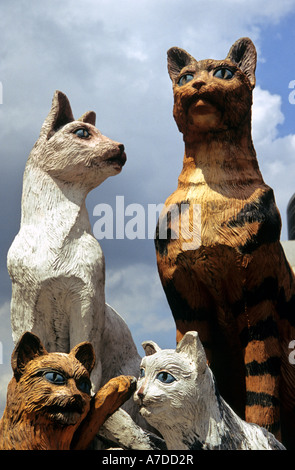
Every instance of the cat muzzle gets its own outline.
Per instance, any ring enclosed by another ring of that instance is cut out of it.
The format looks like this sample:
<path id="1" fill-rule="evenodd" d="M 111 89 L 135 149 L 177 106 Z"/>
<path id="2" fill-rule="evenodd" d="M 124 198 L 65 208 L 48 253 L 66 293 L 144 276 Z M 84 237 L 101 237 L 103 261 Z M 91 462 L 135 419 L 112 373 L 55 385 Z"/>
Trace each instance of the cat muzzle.
<path id="1" fill-rule="evenodd" d="M 200 111 L 205 110 L 203 111 L 209 110 L 207 111 L 214 109 L 220 110 L 221 106 L 222 105 L 218 103 L 218 100 L 212 100 L 212 93 L 207 92 L 205 91 L 201 92 L 199 91 L 195 91 L 197 92 L 191 94 L 190 96 L 186 97 L 183 98 L 182 104 L 187 113 L 191 107 L 195 107 Z"/>
<path id="2" fill-rule="evenodd" d="M 108 162 L 106 163 L 118 165 L 121 167 L 122 167 L 125 165 L 127 158 L 126 154 L 124 150 L 124 145 L 120 144 L 119 146 L 118 144 L 118 149 L 115 154 L 110 157 L 106 160 Z"/>
<path id="3" fill-rule="evenodd" d="M 50 419 L 62 425 L 73 425 L 77 423 L 80 419 L 85 410 L 85 401 L 79 395 L 78 397 L 72 398 L 68 401 L 63 404 L 55 404 L 51 406 L 46 407 L 46 411 Z"/>

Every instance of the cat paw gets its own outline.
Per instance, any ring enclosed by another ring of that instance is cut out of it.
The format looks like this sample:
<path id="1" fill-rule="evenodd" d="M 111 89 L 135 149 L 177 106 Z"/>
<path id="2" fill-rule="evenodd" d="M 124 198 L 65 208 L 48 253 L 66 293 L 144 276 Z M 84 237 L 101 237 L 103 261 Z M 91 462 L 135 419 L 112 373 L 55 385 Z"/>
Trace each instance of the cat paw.
<path id="1" fill-rule="evenodd" d="M 90 409 L 86 417 L 83 421 L 74 435 L 70 449 L 79 450 L 87 449 L 91 443 L 100 428 L 104 423 L 108 417 L 112 415 L 122 405 L 129 399 L 134 392 L 136 387 L 136 378 L 132 376 L 125 376 L 121 375 L 110 380 L 98 390 L 91 400 Z"/>

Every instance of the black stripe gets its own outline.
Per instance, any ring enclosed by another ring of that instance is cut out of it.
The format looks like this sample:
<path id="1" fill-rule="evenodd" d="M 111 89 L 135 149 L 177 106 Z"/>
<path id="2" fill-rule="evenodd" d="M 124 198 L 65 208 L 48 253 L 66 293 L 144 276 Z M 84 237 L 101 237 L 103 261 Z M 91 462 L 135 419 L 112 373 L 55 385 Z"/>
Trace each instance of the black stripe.
<path id="1" fill-rule="evenodd" d="M 159 221 L 156 228 L 155 240 L 154 238 L 154 240 L 156 252 L 161 256 L 167 256 L 168 254 L 168 246 L 171 240 L 171 228 L 169 227 L 170 221 L 169 224 L 167 222 L 167 237 L 165 238 L 160 238 L 159 233 L 160 235 L 159 223 Z"/>
<path id="2" fill-rule="evenodd" d="M 254 202 L 246 204 L 242 210 L 234 217 L 229 220 L 226 225 L 230 228 L 241 227 L 257 222 L 259 223 L 259 228 L 256 234 L 249 238 L 245 244 L 238 247 L 241 254 L 249 254 L 262 245 L 272 243 L 279 240 L 281 228 L 281 220 L 279 212 L 276 205 L 273 191 L 270 187 L 263 195 Z"/>
<path id="3" fill-rule="evenodd" d="M 281 427 L 280 421 L 273 423 L 269 425 L 266 425 L 263 427 L 273 434 L 275 434 L 280 431 Z"/>
<path id="4" fill-rule="evenodd" d="M 283 288 L 281 288 L 279 292 L 277 306 L 277 312 L 281 319 L 285 319 L 289 321 L 290 324 L 294 327 L 295 327 L 295 294 L 287 301 L 286 299 L 285 292 Z"/>
<path id="5" fill-rule="evenodd" d="M 154 240 L 156 252 L 161 256 L 168 256 L 168 247 L 171 241 L 179 238 L 179 234 L 173 231 L 171 227 L 171 218 L 173 217 L 174 222 L 179 220 L 183 209 L 183 205 L 189 206 L 190 204 L 188 200 L 186 200 L 179 203 L 175 203 L 165 207 L 167 211 L 163 216 L 161 213 L 158 219 Z"/>
<path id="6" fill-rule="evenodd" d="M 262 376 L 266 374 L 270 374 L 271 376 L 275 377 L 280 375 L 280 366 L 281 362 L 279 357 L 270 357 L 270 358 L 265 361 L 266 362 L 259 363 L 255 360 L 247 364 L 246 365 L 246 375 L 247 377 L 254 376 Z"/>
<path id="7" fill-rule="evenodd" d="M 246 406 L 250 407 L 256 405 L 264 407 L 275 407 L 279 406 L 280 403 L 278 398 L 269 394 L 261 392 L 246 391 Z"/>
<path id="8" fill-rule="evenodd" d="M 269 317 L 256 323 L 255 325 L 249 327 L 245 327 L 240 334 L 240 339 L 244 349 L 251 341 L 255 340 L 262 341 L 270 337 L 278 338 L 278 330 L 277 325 L 272 316 Z"/>
<path id="9" fill-rule="evenodd" d="M 244 313 L 246 307 L 252 307 L 264 301 L 275 301 L 278 296 L 278 280 L 270 276 L 265 278 L 264 278 L 260 285 L 250 290 L 244 289 L 243 298 L 235 302 L 232 306 L 232 311 L 235 318 L 236 318 L 242 313 Z"/>
<path id="10" fill-rule="evenodd" d="M 163 286 L 168 302 L 175 320 L 187 321 L 187 322 L 196 320 L 199 321 L 205 321 L 212 317 L 212 310 L 204 307 L 200 307 L 196 309 L 190 307 L 187 301 L 177 290 L 172 280 L 170 282 Z"/>
<path id="11" fill-rule="evenodd" d="M 245 312 L 246 304 L 246 300 L 247 299 L 243 298 L 234 303 L 231 308 L 234 318 L 236 318 L 241 314 Z"/>
<path id="12" fill-rule="evenodd" d="M 256 305 L 261 302 L 266 300 L 270 300 L 272 301 L 276 299 L 278 294 L 278 282 L 276 278 L 271 277 L 267 277 L 263 279 L 261 284 L 250 291 L 246 291 L 245 295 L 246 299 L 247 306 L 252 306 Z"/>

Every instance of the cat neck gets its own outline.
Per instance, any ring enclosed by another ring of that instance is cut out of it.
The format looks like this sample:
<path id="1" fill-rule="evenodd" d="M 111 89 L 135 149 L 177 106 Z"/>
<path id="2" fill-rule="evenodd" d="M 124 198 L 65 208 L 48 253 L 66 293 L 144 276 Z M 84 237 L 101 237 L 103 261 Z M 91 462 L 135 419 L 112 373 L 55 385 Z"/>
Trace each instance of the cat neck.
<path id="1" fill-rule="evenodd" d="M 25 172 L 23 184 L 22 209 L 21 225 L 28 225 L 41 226 L 44 234 L 49 230 L 54 233 L 58 232 L 60 238 L 66 236 L 73 227 L 81 227 L 84 231 L 91 232 L 91 228 L 85 202 L 88 192 L 86 188 L 81 185 L 76 185 L 57 180 L 38 168 L 28 166 Z"/>
<path id="2" fill-rule="evenodd" d="M 237 188 L 246 188 L 250 186 L 263 184 L 263 180 L 259 168 L 251 135 L 251 122 L 248 118 L 240 128 L 223 131 L 202 133 L 198 132 L 188 136 L 184 136 L 185 147 L 185 151 L 182 171 L 179 177 L 179 187 L 198 186 L 209 186 L 213 189 L 220 192 L 225 191 L 229 193 L 237 191 Z"/>
<path id="3" fill-rule="evenodd" d="M 198 397 L 198 401 L 194 408 L 193 424 L 190 430 L 183 430 L 183 438 L 187 443 L 189 449 L 198 449 L 212 447 L 212 448 L 220 446 L 221 435 L 225 431 L 221 428 L 222 418 L 222 409 L 220 405 L 219 395 L 217 395 L 214 379 L 211 370 L 207 368 L 204 375 L 204 379 L 201 392 Z"/>
<path id="4" fill-rule="evenodd" d="M 197 401 L 191 406 L 188 404 L 182 408 L 182 412 L 178 416 L 174 413 L 171 414 L 171 420 L 162 420 L 159 430 L 163 437 L 169 450 L 191 450 L 218 449 L 222 447 L 223 441 L 227 439 L 231 431 L 229 427 L 228 423 L 235 422 L 235 416 L 233 411 L 227 407 L 224 401 L 216 389 L 213 375 L 209 367 L 205 373 L 204 379 Z M 227 416 L 226 421 L 224 418 L 225 411 Z M 238 431 L 237 425 L 234 432 Z"/>

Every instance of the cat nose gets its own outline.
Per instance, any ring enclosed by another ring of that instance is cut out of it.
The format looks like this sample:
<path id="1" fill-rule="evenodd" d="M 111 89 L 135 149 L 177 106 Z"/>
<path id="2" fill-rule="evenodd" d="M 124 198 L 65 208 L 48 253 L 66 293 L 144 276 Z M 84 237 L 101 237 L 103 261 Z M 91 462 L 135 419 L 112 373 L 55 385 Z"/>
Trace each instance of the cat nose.
<path id="1" fill-rule="evenodd" d="M 195 79 L 191 82 L 192 87 L 198 90 L 204 85 L 207 83 L 208 79 L 208 72 L 207 72 L 203 70 L 198 73 Z"/>
<path id="2" fill-rule="evenodd" d="M 144 391 L 143 387 L 140 387 L 138 391 L 137 392 L 137 396 L 140 397 L 138 398 L 142 400 L 144 397 Z"/>
<path id="3" fill-rule="evenodd" d="M 119 144 L 118 146 L 120 154 L 121 153 L 123 153 L 125 149 L 124 145 L 123 144 Z"/>
<path id="4" fill-rule="evenodd" d="M 197 80 L 196 78 L 192 84 L 192 87 L 198 90 L 204 85 L 206 84 L 205 80 L 204 80 L 201 78 L 197 78 Z"/>

